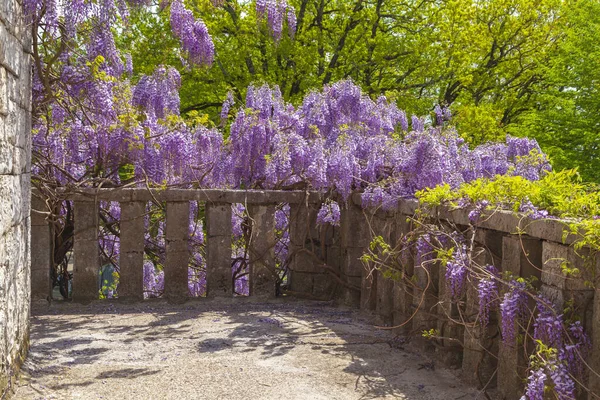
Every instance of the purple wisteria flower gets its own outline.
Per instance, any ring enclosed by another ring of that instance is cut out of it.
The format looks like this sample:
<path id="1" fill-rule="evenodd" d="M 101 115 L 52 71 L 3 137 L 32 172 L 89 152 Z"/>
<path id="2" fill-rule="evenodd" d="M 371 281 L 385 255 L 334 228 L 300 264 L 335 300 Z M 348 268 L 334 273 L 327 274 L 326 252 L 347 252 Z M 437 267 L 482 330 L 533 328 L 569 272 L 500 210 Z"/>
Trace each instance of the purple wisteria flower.
<path id="1" fill-rule="evenodd" d="M 486 200 L 482 200 L 482 201 L 477 202 L 474 208 L 474 209 L 469 212 L 468 217 L 471 223 L 475 225 L 478 221 L 480 217 L 482 212 L 486 209 L 489 204 L 490 203 Z"/>
<path id="2" fill-rule="evenodd" d="M 528 378 L 526 390 L 525 394 L 528 400 L 544 400 L 545 384 L 547 376 L 543 369 L 538 369 L 530 372 L 530 374 Z"/>
<path id="3" fill-rule="evenodd" d="M 459 244 L 455 249 L 452 259 L 447 262 L 445 277 L 446 281 L 446 285 L 452 298 L 456 300 L 461 298 L 465 292 L 467 279 L 469 274 L 469 261 L 465 245 Z"/>
<path id="4" fill-rule="evenodd" d="M 546 345 L 554 348 L 558 348 L 561 346 L 563 338 L 563 316 L 555 311 L 551 302 L 547 298 L 540 297 L 537 301 L 538 314 L 534 323 L 534 339 L 540 340 Z"/>
<path id="5" fill-rule="evenodd" d="M 182 0 L 172 0 L 171 7 L 170 22 L 173 33 L 179 38 L 182 48 L 188 55 L 191 62 L 197 65 L 211 65 L 214 58 L 214 45 L 212 39 L 204 22 L 199 19 L 195 19 L 191 11 L 185 7 Z"/>
<path id="6" fill-rule="evenodd" d="M 528 297 L 526 291 L 526 283 L 513 280 L 509 284 L 510 289 L 505 295 L 500 305 L 501 317 L 501 325 L 502 339 L 506 345 L 514 345 L 518 333 L 517 328 L 518 323 L 524 318 L 527 312 L 527 307 Z"/>
<path id="7" fill-rule="evenodd" d="M 274 39 L 277 41 L 281 40 L 283 29 L 283 21 L 287 19 L 288 31 L 290 38 L 294 37 L 296 30 L 296 18 L 295 9 L 285 0 L 256 0 L 256 13 L 259 20 L 266 18 L 270 32 L 272 33 Z"/>
<path id="8" fill-rule="evenodd" d="M 496 268 L 490 265 L 484 267 L 489 274 L 489 276 L 480 280 L 478 284 L 479 312 L 479 320 L 481 321 L 481 325 L 485 328 L 488 324 L 491 311 L 498 307 L 499 301 L 499 290 L 497 281 L 499 274 Z"/>
<path id="9" fill-rule="evenodd" d="M 335 226 L 340 226 L 340 219 L 341 215 L 340 208 L 338 203 L 334 201 L 330 201 L 323 204 L 322 205 L 317 214 L 317 219 L 316 221 L 318 225 L 322 225 L 329 224 Z"/>
<path id="10" fill-rule="evenodd" d="M 535 206 L 529 201 L 520 204 L 519 211 L 525 213 L 529 218 L 534 220 L 541 219 L 550 218 L 548 211 L 539 209 Z"/>

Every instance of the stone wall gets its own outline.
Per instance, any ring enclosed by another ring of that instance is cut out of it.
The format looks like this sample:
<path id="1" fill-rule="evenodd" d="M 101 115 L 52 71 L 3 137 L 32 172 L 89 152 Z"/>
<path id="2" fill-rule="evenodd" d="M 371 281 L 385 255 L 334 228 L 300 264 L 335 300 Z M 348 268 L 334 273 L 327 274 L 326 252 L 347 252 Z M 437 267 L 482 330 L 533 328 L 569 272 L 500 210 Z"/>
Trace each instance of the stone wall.
<path id="1" fill-rule="evenodd" d="M 411 282 L 386 279 L 378 270 L 369 271 L 363 267 L 360 301 L 360 308 L 375 314 L 378 325 L 394 326 L 396 334 L 405 335 L 421 350 L 426 351 L 434 358 L 451 367 L 460 369 L 463 380 L 481 388 L 485 387 L 500 398 L 509 400 L 521 398 L 529 360 L 520 342 L 508 343 L 501 342 L 498 328 L 499 318 L 498 312 L 491 312 L 489 326 L 484 330 L 475 324 L 465 325 L 455 323 L 459 318 L 456 305 L 447 292 L 445 281 L 445 266 L 438 264 L 425 267 L 415 260 L 414 254 L 409 254 L 403 264 Z M 530 220 L 509 212 L 498 212 L 478 222 L 474 243 L 474 254 L 478 254 L 478 265 L 494 265 L 497 270 L 519 276 L 536 278 L 533 284 L 549 300 L 561 310 L 568 304 L 578 317 L 592 340 L 593 349 L 587 359 L 591 368 L 600 371 L 600 257 L 581 258 L 586 253 L 585 249 L 576 250 L 568 244 L 574 241 L 574 236 L 562 237 L 565 223 L 559 220 Z M 416 205 L 416 201 L 403 201 L 395 212 L 378 212 L 374 215 L 353 205 L 343 211 L 341 230 L 352 240 L 356 240 L 357 225 L 368 226 L 373 230 L 367 235 L 361 232 L 360 237 L 380 235 L 389 243 L 396 244 L 401 237 L 412 230 L 411 221 L 406 219 L 413 216 Z M 450 210 L 441 208 L 433 211 L 431 222 L 463 227 L 469 226 L 468 210 Z M 468 322 L 476 322 L 479 307 L 475 283 L 467 284 L 465 306 L 460 315 Z M 590 372 L 584 383 L 590 392 L 588 398 L 597 398 L 600 393 L 600 376 Z M 423 340 L 420 332 L 434 328 L 440 332 L 443 339 Z M 576 276 L 565 276 L 560 269 L 564 262 L 582 272 Z M 355 255 L 343 261 L 358 271 L 362 264 Z M 369 244 L 364 241 L 354 245 L 357 254 L 367 253 Z M 522 228 L 522 235 L 515 234 L 517 226 Z M 355 204 L 360 204 L 360 198 L 354 198 Z"/>
<path id="2" fill-rule="evenodd" d="M 0 399 L 4 396 L 13 382 L 15 374 L 26 353 L 28 346 L 30 293 L 30 258 L 29 254 L 30 242 L 30 185 L 31 73 L 30 36 L 22 18 L 22 5 L 20 0 L 0 0 L 0 7 Z"/>
<path id="3" fill-rule="evenodd" d="M 400 252 L 403 237 L 415 228 L 416 200 L 401 200 L 397 209 L 389 211 L 362 209 L 359 193 L 342 207 L 339 227 L 316 227 L 315 222 L 322 199 L 319 193 L 299 191 L 257 191 L 198 189 L 151 190 L 136 188 L 78 189 L 76 193 L 63 192 L 66 198 L 73 201 L 74 212 L 73 279 L 73 300 L 87 302 L 98 299 L 99 246 L 98 241 L 98 210 L 100 200 L 120 202 L 121 206 L 121 254 L 119 298 L 142 298 L 144 212 L 147 202 L 153 199 L 166 203 L 166 229 L 165 298 L 183 300 L 187 298 L 188 222 L 191 200 L 206 205 L 207 297 L 232 297 L 231 262 L 231 203 L 247 204 L 250 233 L 250 296 L 273 297 L 277 294 L 273 274 L 278 272 L 273 258 L 275 205 L 283 202 L 290 205 L 288 273 L 283 294 L 307 298 L 330 300 L 360 308 L 376 316 L 376 325 L 387 325 L 418 349 L 449 366 L 460 370 L 464 380 L 508 400 L 520 398 L 529 358 L 518 341 L 504 343 L 500 340 L 498 311 L 492 312 L 485 330 L 476 323 L 479 307 L 475 282 L 467 283 L 465 301 L 459 304 L 451 298 L 445 280 L 446 266 L 441 263 L 422 265 L 412 250 L 402 252 L 399 261 L 390 251 L 386 265 L 398 260 L 403 267 L 385 272 L 398 278 L 402 269 L 405 280 L 390 280 L 376 269 L 365 268 L 360 257 L 369 251 L 371 238 L 378 235 Z M 473 254 L 478 265 L 494 265 L 497 270 L 517 276 L 538 278 L 532 284 L 560 309 L 567 304 L 575 311 L 592 340 L 593 349 L 588 362 L 595 371 L 600 371 L 600 257 L 582 259 L 583 248 L 576 253 L 571 245 L 577 236 L 563 234 L 566 222 L 558 220 L 532 220 L 508 211 L 498 211 L 479 220 L 473 239 Z M 52 243 L 48 223 L 35 211 L 32 215 L 33 270 L 32 298 L 46 298 L 50 289 L 49 272 Z M 470 224 L 468 209 L 453 210 L 441 207 L 431 211 L 428 223 L 455 226 L 464 231 Z M 600 393 L 600 376 L 590 374 L 585 383 L 592 393 Z M 577 276 L 563 276 L 561 269 L 563 261 L 583 272 Z M 420 334 L 432 329 L 441 333 L 440 337 L 426 342 Z M 43 211 L 43 205 L 36 202 L 33 209 Z"/>

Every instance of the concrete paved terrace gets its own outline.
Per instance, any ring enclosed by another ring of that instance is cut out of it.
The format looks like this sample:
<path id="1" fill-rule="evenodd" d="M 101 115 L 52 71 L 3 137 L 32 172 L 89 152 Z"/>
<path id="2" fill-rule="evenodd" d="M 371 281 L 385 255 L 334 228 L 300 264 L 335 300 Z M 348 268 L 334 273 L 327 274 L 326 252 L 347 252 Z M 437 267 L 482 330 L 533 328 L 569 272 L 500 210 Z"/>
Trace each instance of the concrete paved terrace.
<path id="1" fill-rule="evenodd" d="M 59 302 L 33 304 L 31 324 L 31 348 L 14 398 L 22 400 L 45 399 L 287 399 L 472 399 L 480 397 L 478 392 L 463 385 L 452 372 L 419 355 L 415 347 L 386 331 L 376 329 L 367 317 L 352 309 L 332 307 L 329 303 L 282 299 L 266 302 L 240 298 L 228 300 L 212 300 L 174 305 L 159 301 L 131 304 L 96 302 L 86 306 Z"/>

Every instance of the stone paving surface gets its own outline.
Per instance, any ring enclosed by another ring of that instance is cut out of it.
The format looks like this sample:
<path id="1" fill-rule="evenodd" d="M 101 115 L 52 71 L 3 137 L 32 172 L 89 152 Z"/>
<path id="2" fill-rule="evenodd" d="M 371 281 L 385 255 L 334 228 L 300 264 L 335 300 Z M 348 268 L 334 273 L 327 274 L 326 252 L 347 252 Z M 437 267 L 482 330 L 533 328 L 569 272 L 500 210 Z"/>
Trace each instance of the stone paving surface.
<path id="1" fill-rule="evenodd" d="M 127 304 L 100 302 L 85 306 L 72 304 L 33 304 L 31 347 L 14 399 L 46 399 L 244 399 L 404 399 L 476 399 L 479 392 L 463 385 L 452 372 L 423 358 L 406 343 L 394 338 L 389 331 L 377 330 L 365 317 L 355 310 L 333 307 L 326 303 L 289 301 L 255 302 L 234 299 L 189 302 L 175 306 L 162 301 Z"/>

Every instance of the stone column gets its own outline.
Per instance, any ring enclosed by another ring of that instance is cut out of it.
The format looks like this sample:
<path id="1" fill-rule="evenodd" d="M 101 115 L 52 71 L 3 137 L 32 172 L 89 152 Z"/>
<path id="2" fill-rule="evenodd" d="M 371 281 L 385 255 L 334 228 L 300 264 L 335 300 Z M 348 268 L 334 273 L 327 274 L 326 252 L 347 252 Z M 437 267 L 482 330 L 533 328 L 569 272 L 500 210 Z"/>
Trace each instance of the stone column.
<path id="1" fill-rule="evenodd" d="M 248 209 L 248 213 L 252 223 L 252 233 L 250 243 L 250 295 L 254 296 L 275 297 L 276 292 L 277 273 L 274 254 L 275 241 L 275 206 L 271 205 L 267 206 L 263 205 L 250 205 Z"/>
<path id="2" fill-rule="evenodd" d="M 541 293 L 554 303 L 558 309 L 562 310 L 567 302 L 571 302 L 575 313 L 582 317 L 582 323 L 589 333 L 592 327 L 592 320 L 594 289 L 586 283 L 594 281 L 593 267 L 583 259 L 586 255 L 585 250 L 580 250 L 580 256 L 572 246 L 568 246 L 544 240 L 543 245 L 542 259 L 543 267 L 541 275 Z M 571 269 L 576 268 L 580 271 L 578 275 L 564 275 L 563 270 L 563 265 Z"/>
<path id="3" fill-rule="evenodd" d="M 231 297 L 233 293 L 232 270 L 232 245 L 231 241 L 232 233 L 232 211 L 231 204 L 225 203 L 206 203 L 207 243 L 207 297 Z"/>
<path id="4" fill-rule="evenodd" d="M 120 238 L 120 250 L 119 265 L 120 271 L 118 291 L 118 297 L 126 299 L 139 300 L 143 300 L 143 274 L 145 230 L 144 223 L 145 210 L 146 204 L 143 202 L 126 202 L 121 203 Z"/>
<path id="5" fill-rule="evenodd" d="M 447 266 L 441 263 L 437 264 L 438 269 L 439 283 L 437 313 L 439 316 L 437 324 L 437 329 L 443 339 L 441 341 L 442 347 L 435 349 L 440 358 L 447 366 L 458 367 L 462 365 L 462 357 L 463 349 L 461 343 L 464 336 L 464 327 L 460 324 L 455 323 L 451 320 L 460 320 L 460 316 L 457 305 L 457 301 L 453 300 L 447 286 L 445 274 Z"/>
<path id="6" fill-rule="evenodd" d="M 468 382 L 481 386 L 495 387 L 496 383 L 495 371 L 497 366 L 497 357 L 498 351 L 497 342 L 493 338 L 497 330 L 497 323 L 498 319 L 496 313 L 491 313 L 488 325 L 484 329 L 478 319 L 479 309 L 479 301 L 477 287 L 478 282 L 472 282 L 467 285 L 466 298 L 466 305 L 464 313 L 465 322 L 470 325 L 465 326 L 463 338 L 464 347 L 462 365 L 463 376 Z M 483 268 L 489 265 L 495 266 L 499 271 L 503 252 L 502 243 L 503 237 L 501 232 L 478 228 L 475 233 L 476 246 L 473 262 Z"/>
<path id="7" fill-rule="evenodd" d="M 164 270 L 165 280 L 165 297 L 172 301 L 178 302 L 186 300 L 189 294 L 188 283 L 188 268 L 190 256 L 188 245 L 189 235 L 189 221 L 190 205 L 188 200 L 183 202 L 167 202 L 166 210 L 166 230 L 165 234 L 166 252 L 166 257 Z"/>
<path id="8" fill-rule="evenodd" d="M 515 276 L 529 277 L 534 275 L 539 279 L 541 275 L 542 259 L 542 241 L 524 236 L 505 236 L 503 240 L 502 261 L 502 271 L 511 273 Z M 518 400 L 523 392 L 523 381 L 525 377 L 528 361 L 523 349 L 523 345 L 518 344 L 516 339 L 513 343 L 506 343 L 500 338 L 499 343 L 497 382 L 498 389 L 505 400 Z"/>
<path id="9" fill-rule="evenodd" d="M 74 233 L 73 256 L 74 260 L 73 283 L 73 300 L 80 302 L 88 302 L 99 298 L 99 289 L 98 285 L 100 260 L 99 255 L 98 228 L 99 209 L 97 201 L 74 201 Z"/>
<path id="10" fill-rule="evenodd" d="M 594 336 L 598 334 L 595 329 L 598 325 L 599 314 L 594 314 L 595 302 L 597 302 L 596 290 L 590 285 L 596 276 L 594 269 L 594 260 L 587 258 L 589 254 L 585 249 L 581 249 L 576 252 L 573 247 L 553 242 L 544 241 L 542 255 L 543 268 L 541 275 L 541 294 L 553 303 L 558 311 L 562 311 L 568 303 L 574 314 L 579 316 L 586 332 L 593 335 L 595 351 L 598 347 L 598 341 Z M 563 271 L 563 267 L 570 269 L 578 268 L 580 274 L 572 274 L 566 275 Z M 590 373 L 590 386 L 598 385 L 595 381 L 596 377 Z M 594 358 L 588 357 L 589 362 L 595 362 Z M 597 349 L 592 355 L 598 356 Z"/>
<path id="11" fill-rule="evenodd" d="M 45 213 L 49 212 L 44 201 L 37 197 L 32 197 L 31 226 L 31 296 L 32 300 L 41 299 L 45 299 L 52 294 L 52 283 L 50 273 L 52 266 L 52 249 L 53 233 L 50 225 L 46 219 Z"/>
<path id="12" fill-rule="evenodd" d="M 400 258 L 403 270 L 399 280 L 394 283 L 392 291 L 393 304 L 392 307 L 393 326 L 399 326 L 394 332 L 399 335 L 402 334 L 409 334 L 412 328 L 412 321 L 409 320 L 413 313 L 412 305 L 413 299 L 413 290 L 411 285 L 407 285 L 406 281 L 411 279 L 414 273 L 414 257 L 410 248 L 403 248 L 399 247 L 398 250 L 401 251 Z M 400 241 L 407 234 L 412 231 L 412 225 L 406 214 L 398 213 L 395 218 L 395 242 Z"/>
<path id="13" fill-rule="evenodd" d="M 391 325 L 393 321 L 393 298 L 394 280 L 391 279 L 392 271 L 387 271 L 388 275 L 381 271 L 377 275 L 376 313 L 379 324 L 386 326 Z M 368 214 L 370 219 L 369 224 L 373 231 L 370 237 L 381 236 L 386 243 L 394 249 L 395 243 L 392 238 L 395 232 L 395 219 L 393 214 L 381 211 Z"/>
<path id="14" fill-rule="evenodd" d="M 377 306 L 377 283 L 378 279 L 376 270 L 368 270 L 363 264 L 360 258 L 367 251 L 371 238 L 371 233 L 366 219 L 362 209 L 358 206 L 349 201 L 345 207 L 341 209 L 341 219 L 340 223 L 342 251 L 342 259 L 341 274 L 343 279 L 355 286 L 359 281 L 360 276 L 360 298 L 358 292 L 347 288 L 342 298 L 345 303 L 352 305 L 357 305 L 359 299 L 361 309 L 374 311 Z"/>
<path id="15" fill-rule="evenodd" d="M 415 256 L 414 270 L 415 284 L 413 288 L 412 297 L 411 311 L 416 312 L 412 320 L 412 331 L 417 337 L 415 343 L 419 345 L 426 350 L 433 350 L 431 343 L 427 341 L 420 340 L 422 332 L 437 328 L 438 319 L 436 306 L 438 302 L 439 268 L 437 263 L 420 264 Z"/>
<path id="16" fill-rule="evenodd" d="M 290 256 L 289 271 L 290 288 L 292 292 L 302 295 L 303 294 L 311 297 L 320 295 L 316 291 L 319 286 L 319 280 L 324 280 L 328 278 L 324 274 L 323 268 L 319 266 L 319 257 L 322 257 L 320 240 L 317 227 L 315 226 L 316 220 L 317 210 L 314 205 L 299 204 L 290 204 L 290 210 L 289 233 L 290 243 L 289 252 Z"/>

